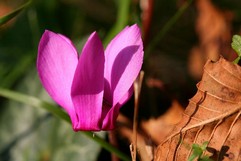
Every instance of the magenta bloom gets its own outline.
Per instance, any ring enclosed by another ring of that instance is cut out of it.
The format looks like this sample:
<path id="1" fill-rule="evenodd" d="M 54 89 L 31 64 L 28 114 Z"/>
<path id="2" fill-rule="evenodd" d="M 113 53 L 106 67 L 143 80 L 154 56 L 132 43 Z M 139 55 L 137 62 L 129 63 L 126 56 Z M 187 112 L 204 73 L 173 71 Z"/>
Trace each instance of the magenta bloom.
<path id="1" fill-rule="evenodd" d="M 84 46 L 82 51 L 79 55 L 76 49 L 70 40 L 64 36 L 46 30 L 43 35 L 39 43 L 37 63 L 37 68 L 41 82 L 49 94 L 58 104 L 64 108 L 71 118 L 72 124 L 75 131 L 83 130 L 96 131 L 113 129 L 121 106 L 130 98 L 133 93 L 132 84 L 140 72 L 143 60 L 143 47 L 140 30 L 137 25 L 133 25 L 124 29 L 110 42 L 104 51 L 101 41 L 96 32 L 92 33 Z"/>

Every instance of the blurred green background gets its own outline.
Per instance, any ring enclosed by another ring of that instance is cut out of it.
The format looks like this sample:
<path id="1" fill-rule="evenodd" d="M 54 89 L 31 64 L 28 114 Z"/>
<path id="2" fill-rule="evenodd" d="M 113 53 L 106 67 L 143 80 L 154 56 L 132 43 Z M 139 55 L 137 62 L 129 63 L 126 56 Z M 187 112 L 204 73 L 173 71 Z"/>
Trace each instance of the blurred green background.
<path id="1" fill-rule="evenodd" d="M 89 34 L 96 30 L 102 38 L 107 35 L 107 33 L 116 21 L 117 9 L 118 1 L 80 1 L 38 0 L 34 1 L 12 20 L 4 25 L 0 26 L 0 86 L 4 88 L 11 89 L 52 102 L 41 85 L 38 78 L 35 66 L 38 43 L 42 33 L 46 29 L 61 33 L 71 38 L 80 50 L 84 42 Z M 0 161 L 8 161 L 12 160 L 17 161 L 45 161 L 49 160 L 54 161 L 78 160 L 87 161 L 96 160 L 100 151 L 100 146 L 82 134 L 73 132 L 71 125 L 53 116 L 43 109 L 37 108 L 0 98 Z M 0 6 L 1 16 L 12 11 L 28 1 L 17 0 L 0 0 Z M 104 131 L 98 135 L 104 136 Z"/>
<path id="2" fill-rule="evenodd" d="M 166 104 L 174 98 L 178 100 L 184 106 L 195 91 L 195 84 L 199 79 L 191 75 L 188 68 L 190 55 L 190 52 L 193 46 L 200 44 L 200 34 L 196 29 L 198 13 L 197 1 L 173 0 L 97 0 L 32 0 L 32 3 L 28 6 L 9 22 L 0 26 L 0 87 L 13 90 L 36 97 L 51 102 L 52 101 L 40 84 L 35 66 L 36 60 L 38 43 L 43 32 L 46 29 L 66 35 L 76 44 L 80 52 L 83 44 L 90 33 L 96 30 L 106 45 L 114 35 L 127 25 L 131 25 L 136 22 L 142 29 L 146 53 L 143 69 L 146 71 L 146 76 L 160 79 L 167 88 L 163 91 L 159 93 L 152 89 L 147 89 L 141 94 L 145 97 L 140 107 L 144 109 L 140 113 L 141 117 L 148 119 L 154 112 L 158 117 L 161 112 L 156 113 L 156 109 L 151 108 L 147 109 L 150 105 L 159 108 L 159 104 Z M 93 161 L 97 160 L 101 147 L 96 143 L 89 139 L 79 133 L 74 133 L 70 125 L 53 116 L 43 109 L 33 107 L 0 97 L 0 161 L 63 161 L 67 160 L 74 161 Z M 239 33 L 241 21 L 241 2 L 238 0 L 213 0 L 212 3 L 222 12 L 227 12 L 232 14 L 231 19 L 228 24 L 230 25 L 230 34 Z M 22 0 L 0 0 L 0 17 L 14 10 L 28 1 Z M 152 6 L 149 12 L 145 10 L 144 2 L 151 2 Z M 143 18 L 143 15 L 147 15 L 151 12 L 147 20 Z M 221 46 L 225 48 L 229 48 L 228 43 Z M 100 135 L 104 137 L 105 133 L 101 131 Z M 211 30 L 213 25 L 210 25 Z"/>

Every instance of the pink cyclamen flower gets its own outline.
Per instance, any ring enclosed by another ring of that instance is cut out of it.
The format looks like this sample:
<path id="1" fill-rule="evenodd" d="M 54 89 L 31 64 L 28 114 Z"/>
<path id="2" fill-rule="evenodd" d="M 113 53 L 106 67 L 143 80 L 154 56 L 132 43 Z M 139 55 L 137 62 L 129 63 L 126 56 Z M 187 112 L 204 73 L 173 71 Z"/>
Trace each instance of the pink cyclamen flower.
<path id="1" fill-rule="evenodd" d="M 132 25 L 134 26 L 124 28 L 108 45 L 105 51 L 96 31 L 91 34 L 79 55 L 76 49 L 70 40 L 64 36 L 47 30 L 44 33 L 39 44 L 37 62 L 37 68 L 40 79 L 43 85 L 49 94 L 60 106 L 64 108 L 71 118 L 73 128 L 75 131 L 84 130 L 92 131 L 109 130 L 113 129 L 121 106 L 130 98 L 133 93 L 133 83 L 140 72 L 143 60 L 143 45 L 140 30 L 137 25 Z"/>

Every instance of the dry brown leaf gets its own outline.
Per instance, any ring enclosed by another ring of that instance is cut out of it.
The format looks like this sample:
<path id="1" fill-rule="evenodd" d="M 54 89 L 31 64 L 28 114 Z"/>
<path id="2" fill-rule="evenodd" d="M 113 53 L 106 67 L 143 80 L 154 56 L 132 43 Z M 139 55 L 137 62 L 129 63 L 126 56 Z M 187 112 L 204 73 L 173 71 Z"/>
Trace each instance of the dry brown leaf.
<path id="1" fill-rule="evenodd" d="M 196 29 L 197 34 L 199 38 L 199 44 L 191 50 L 189 61 L 189 66 L 190 74 L 195 78 L 199 80 L 202 74 L 202 70 L 203 66 L 208 59 L 215 61 L 219 58 L 219 53 L 223 54 L 230 53 L 231 48 L 230 46 L 231 38 L 231 21 L 233 17 L 231 13 L 227 11 L 223 11 L 219 9 L 212 4 L 211 0 L 197 0 L 196 3 L 197 12 Z M 226 57 L 230 57 L 230 54 Z"/>
<path id="2" fill-rule="evenodd" d="M 158 147 L 155 158 L 156 161 L 186 161 L 191 154 L 191 147 L 193 143 L 200 144 L 200 145 L 207 140 L 209 142 L 207 150 L 205 153 L 214 160 L 241 160 L 241 131 L 240 133 L 241 125 L 241 67 L 227 61 L 222 57 L 216 62 L 208 60 L 204 68 L 204 73 L 201 81 L 197 84 L 198 92 L 190 99 L 189 104 L 183 114 L 183 118 L 174 128 L 169 137 L 166 138 Z"/>
<path id="3" fill-rule="evenodd" d="M 5 15 L 11 11 L 11 8 L 4 3 L 2 2 L 0 2 L 0 17 L 4 16 Z"/>
<path id="4" fill-rule="evenodd" d="M 12 8 L 9 4 L 8 6 L 7 3 L 3 2 L 0 1 L 0 17 L 2 17 L 10 13 L 13 9 L 13 6 Z M 13 19 L 12 19 L 8 22 L 5 24 L 1 26 L 0 27 L 0 32 L 14 24 L 15 20 L 16 21 L 14 17 Z"/>

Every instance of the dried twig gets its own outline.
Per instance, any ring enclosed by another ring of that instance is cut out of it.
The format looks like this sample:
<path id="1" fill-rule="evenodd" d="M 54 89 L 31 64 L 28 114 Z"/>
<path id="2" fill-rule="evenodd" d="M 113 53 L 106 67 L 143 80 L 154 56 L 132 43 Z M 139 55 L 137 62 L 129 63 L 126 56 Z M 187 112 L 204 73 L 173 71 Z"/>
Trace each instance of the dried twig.
<path id="1" fill-rule="evenodd" d="M 132 161 L 136 161 L 137 142 L 137 123 L 138 109 L 139 99 L 142 83 L 144 75 L 144 73 L 145 72 L 141 71 L 138 77 L 134 83 L 134 94 L 135 102 L 134 111 L 133 128 L 133 141 L 132 145 L 130 145 L 131 154 L 132 158 Z"/>

